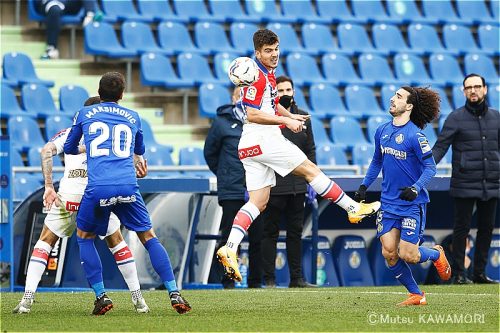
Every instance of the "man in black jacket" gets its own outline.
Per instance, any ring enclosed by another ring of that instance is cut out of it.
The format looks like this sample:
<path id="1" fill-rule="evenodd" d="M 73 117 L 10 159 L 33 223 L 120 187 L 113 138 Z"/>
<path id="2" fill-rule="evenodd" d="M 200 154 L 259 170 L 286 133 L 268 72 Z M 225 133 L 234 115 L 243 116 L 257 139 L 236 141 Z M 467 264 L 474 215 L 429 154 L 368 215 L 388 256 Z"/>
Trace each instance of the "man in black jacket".
<path id="1" fill-rule="evenodd" d="M 484 78 L 477 74 L 468 74 L 463 81 L 463 88 L 466 99 L 466 105 L 452 112 L 447 118 L 436 143 L 432 149 L 435 160 L 437 164 L 446 153 L 450 145 L 452 146 L 452 172 L 450 188 L 450 194 L 454 199 L 454 227 L 452 241 L 454 283 L 461 284 L 472 283 L 465 274 L 464 262 L 466 239 L 470 230 L 474 204 L 477 206 L 477 236 L 472 280 L 476 283 L 494 283 L 484 273 L 491 241 L 500 189 L 500 115 L 498 110 L 488 107 L 486 99 L 487 89 Z"/>
<path id="2" fill-rule="evenodd" d="M 220 106 L 217 110 L 217 115 L 208 133 L 204 147 L 204 153 L 205 159 L 210 169 L 217 177 L 218 201 L 223 210 L 220 228 L 221 232 L 221 238 L 219 247 L 226 243 L 232 226 L 233 220 L 239 210 L 245 203 L 245 174 L 243 166 L 238 157 L 238 144 L 241 136 L 244 120 L 244 114 L 237 102 L 240 98 L 240 88 L 236 87 L 233 92 L 231 104 Z M 261 288 L 261 259 L 260 250 L 261 228 L 262 223 L 257 219 L 249 230 L 249 272 L 247 281 L 250 288 Z M 234 288 L 234 280 L 222 276 L 222 282 L 224 288 Z M 220 270 L 217 274 L 224 275 L 221 267 L 217 264 L 212 266 Z"/>
<path id="3" fill-rule="evenodd" d="M 285 215 L 287 231 L 286 239 L 287 257 L 290 275 L 290 282 L 289 287 L 307 287 L 302 275 L 302 259 L 301 240 L 304 218 L 305 198 L 307 191 L 307 184 L 304 178 L 290 174 L 284 178 L 276 173 L 276 186 L 271 188 L 271 193 L 269 201 L 263 215 L 264 230 L 261 245 L 262 265 L 266 287 L 275 287 L 275 272 L 276 246 L 279 233 L 279 225 L 283 214 Z M 294 133 L 284 126 L 281 130 L 285 138 L 289 140 L 302 150 L 311 162 L 316 163 L 314 139 L 310 120 L 306 120 L 306 129 L 298 133 Z M 293 114 L 300 114 L 307 115 L 305 111 L 300 110 L 293 99 L 294 92 L 293 81 L 285 76 L 281 76 L 276 79 L 277 88 L 280 99 L 280 104 Z"/>

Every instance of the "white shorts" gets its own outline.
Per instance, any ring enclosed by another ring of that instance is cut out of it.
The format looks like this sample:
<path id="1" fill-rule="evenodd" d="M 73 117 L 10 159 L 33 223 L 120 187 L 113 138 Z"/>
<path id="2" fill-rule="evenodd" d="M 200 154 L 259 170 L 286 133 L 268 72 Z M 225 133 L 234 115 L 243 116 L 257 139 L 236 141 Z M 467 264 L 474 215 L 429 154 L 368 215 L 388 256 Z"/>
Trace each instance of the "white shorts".
<path id="1" fill-rule="evenodd" d="M 76 214 L 78 210 L 82 195 L 78 195 L 62 193 L 58 193 L 58 196 L 61 201 L 61 207 L 58 207 L 54 204 L 48 213 L 44 221 L 45 225 L 57 236 L 60 238 L 70 237 L 76 229 Z M 120 229 L 120 222 L 115 214 L 111 213 L 108 225 L 106 236 L 98 236 L 103 239 Z"/>
<path id="2" fill-rule="evenodd" d="M 276 186 L 276 181 L 275 172 L 284 177 L 290 173 L 307 159 L 306 155 L 294 144 L 289 141 L 281 134 L 281 130 L 277 130 L 263 131 L 258 132 L 254 131 L 247 133 L 243 132 L 238 148 L 239 157 L 244 167 L 246 175 L 246 187 L 248 191 L 254 191 L 269 186 Z"/>

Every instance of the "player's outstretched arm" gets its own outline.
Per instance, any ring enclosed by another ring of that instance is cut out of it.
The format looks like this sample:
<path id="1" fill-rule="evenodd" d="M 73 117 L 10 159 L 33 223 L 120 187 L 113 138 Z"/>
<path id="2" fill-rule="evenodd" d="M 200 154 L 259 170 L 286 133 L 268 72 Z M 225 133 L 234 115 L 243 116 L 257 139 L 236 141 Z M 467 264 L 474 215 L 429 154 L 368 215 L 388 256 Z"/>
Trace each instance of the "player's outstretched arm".
<path id="1" fill-rule="evenodd" d="M 290 112 L 281 105 L 279 103 L 277 107 L 280 114 L 280 115 L 293 119 L 298 120 L 304 122 L 311 117 L 309 116 L 311 115 L 294 114 Z"/>
<path id="2" fill-rule="evenodd" d="M 41 149 L 41 164 L 45 187 L 45 191 L 43 197 L 43 203 L 45 208 L 50 209 L 54 203 L 59 207 L 59 200 L 55 191 L 53 184 L 52 170 L 53 168 L 53 156 L 57 155 L 57 150 L 56 146 L 53 142 L 49 142 Z"/>
<path id="3" fill-rule="evenodd" d="M 291 130 L 296 133 L 302 131 L 303 127 L 303 121 L 297 120 L 287 117 L 279 116 L 265 113 L 257 109 L 247 106 L 246 108 L 247 116 L 247 120 L 250 122 L 265 125 L 284 125 Z"/>

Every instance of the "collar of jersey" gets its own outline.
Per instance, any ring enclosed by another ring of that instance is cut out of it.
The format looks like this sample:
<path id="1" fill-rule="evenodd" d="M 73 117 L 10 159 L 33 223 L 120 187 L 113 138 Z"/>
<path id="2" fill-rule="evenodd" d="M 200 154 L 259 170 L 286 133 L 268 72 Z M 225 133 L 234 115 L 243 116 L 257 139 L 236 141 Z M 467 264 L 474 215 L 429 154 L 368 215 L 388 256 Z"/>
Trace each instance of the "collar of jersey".
<path id="1" fill-rule="evenodd" d="M 255 61 L 259 67 L 263 72 L 263 73 L 267 75 L 269 72 L 265 66 L 256 58 L 255 57 Z"/>

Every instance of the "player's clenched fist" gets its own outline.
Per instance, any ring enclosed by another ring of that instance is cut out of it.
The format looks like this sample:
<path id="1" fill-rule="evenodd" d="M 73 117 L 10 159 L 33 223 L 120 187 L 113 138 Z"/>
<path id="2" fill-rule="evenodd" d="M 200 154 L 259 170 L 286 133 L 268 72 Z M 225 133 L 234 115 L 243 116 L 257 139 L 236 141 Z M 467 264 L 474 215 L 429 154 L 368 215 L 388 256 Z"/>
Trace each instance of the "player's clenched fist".
<path id="1" fill-rule="evenodd" d="M 288 118 L 285 125 L 288 128 L 293 132 L 296 133 L 301 132 L 303 129 L 303 121 L 290 118 Z"/>

